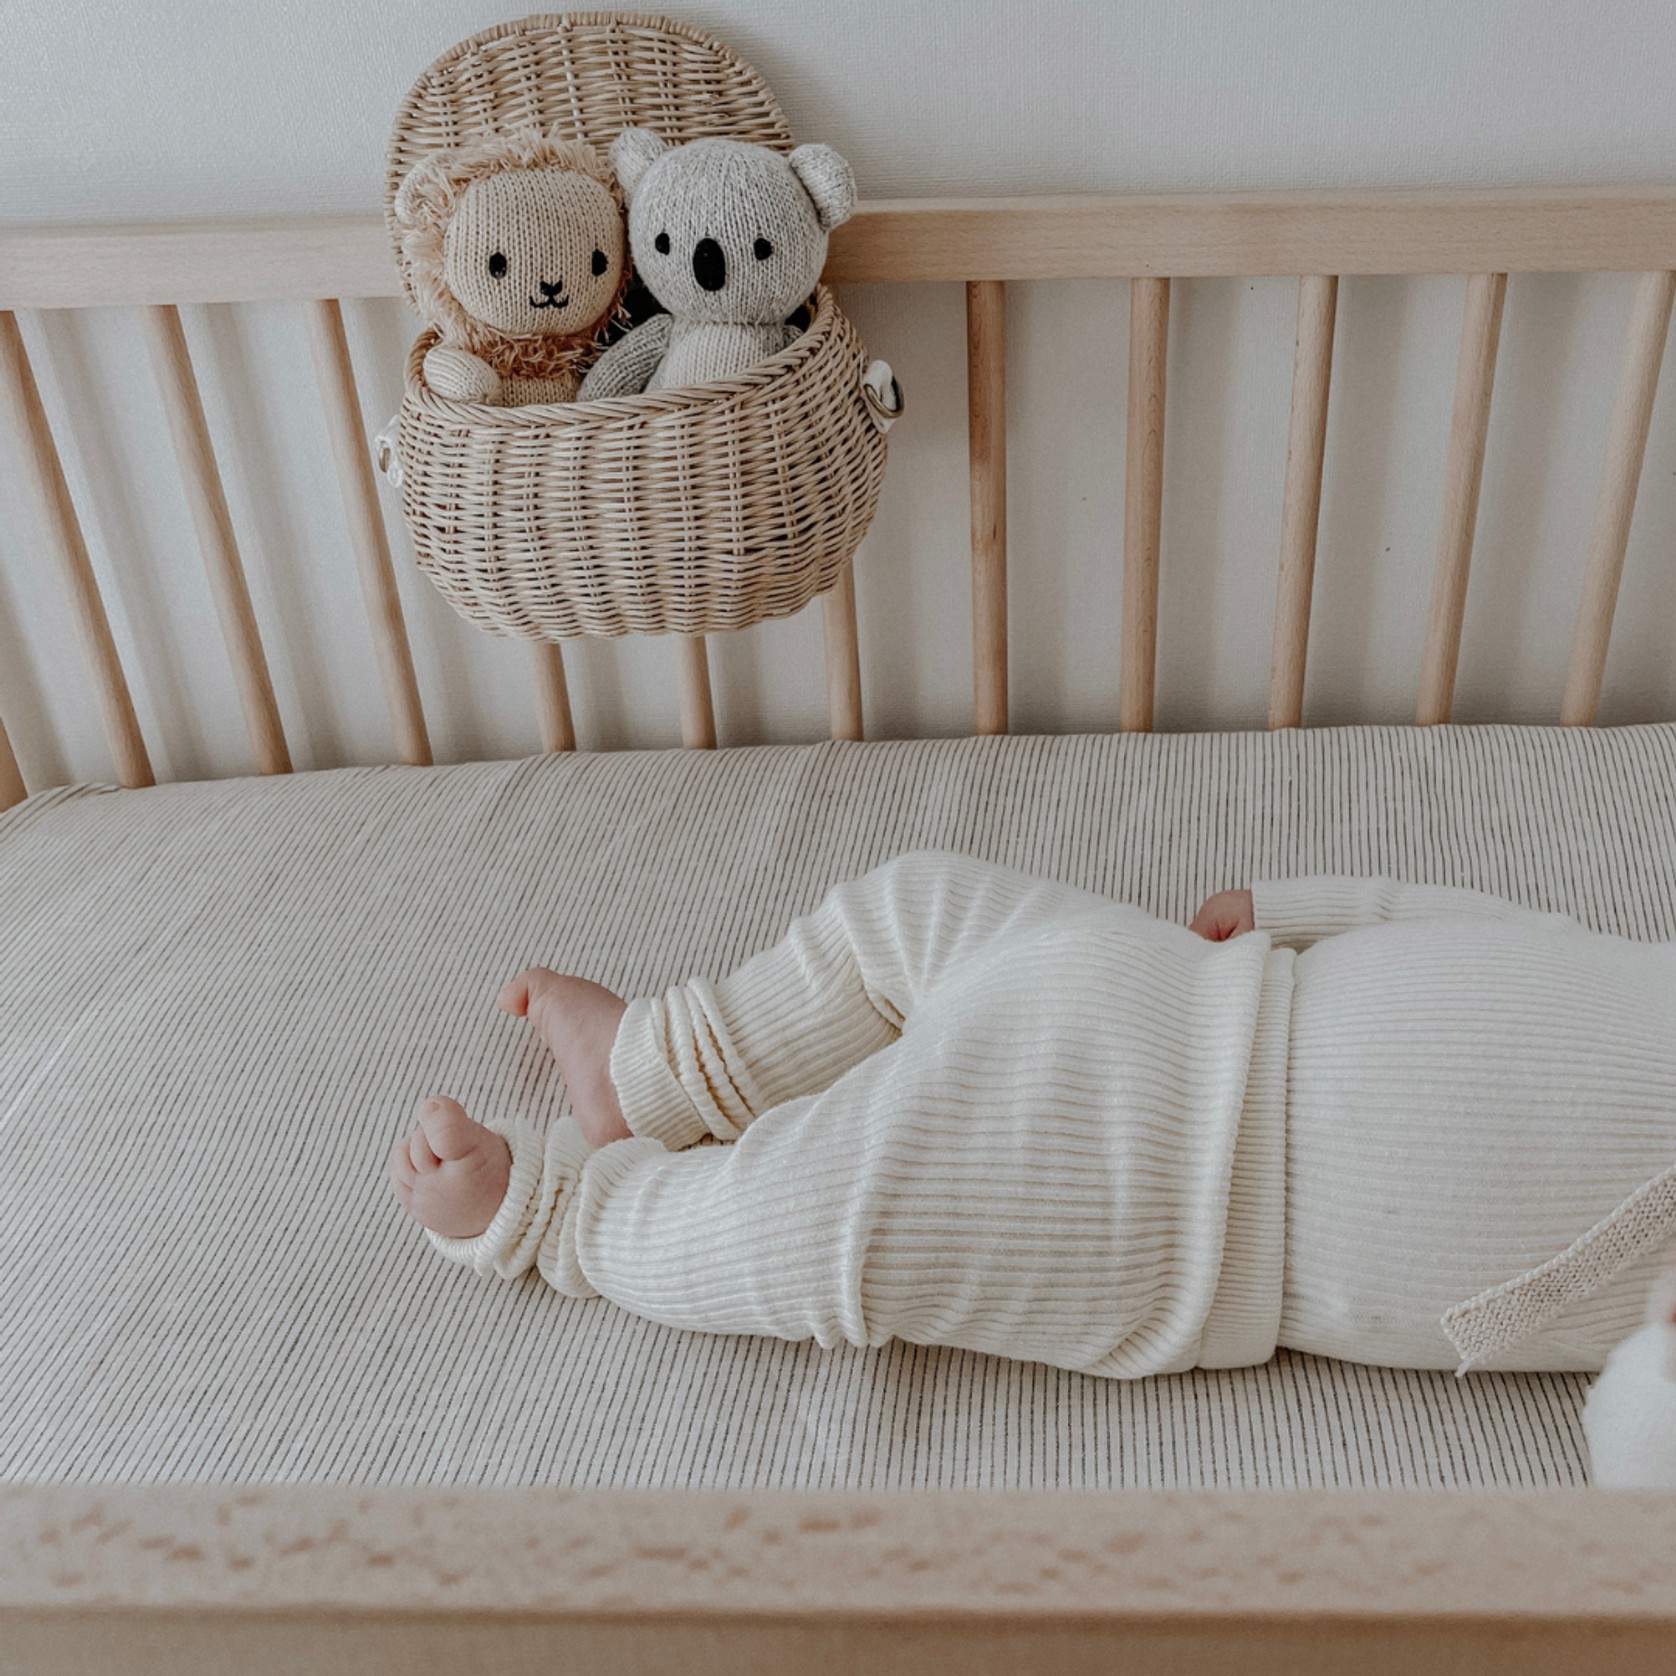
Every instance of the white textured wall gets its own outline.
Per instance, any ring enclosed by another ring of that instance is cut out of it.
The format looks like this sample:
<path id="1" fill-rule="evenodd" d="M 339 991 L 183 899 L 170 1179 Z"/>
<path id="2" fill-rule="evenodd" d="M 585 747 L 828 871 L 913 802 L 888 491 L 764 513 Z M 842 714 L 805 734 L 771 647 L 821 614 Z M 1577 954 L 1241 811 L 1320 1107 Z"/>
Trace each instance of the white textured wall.
<path id="1" fill-rule="evenodd" d="M 854 160 L 866 194 L 1676 181 L 1676 9 L 1664 4 L 1154 0 L 1052 5 L 911 0 L 667 0 L 668 10 L 717 32 L 769 76 L 801 136 L 834 142 Z M 199 0 L 0 4 L 0 223 L 374 210 L 386 122 L 412 75 L 453 40 L 520 9 L 437 1 L 293 0 L 261 6 Z M 1159 719 L 1166 726 L 1254 726 L 1263 720 L 1295 292 L 1280 279 L 1180 284 L 1172 316 Z M 1347 280 L 1342 287 L 1307 720 L 1406 719 L 1411 713 L 1435 534 L 1463 281 Z M 1546 720 L 1556 711 L 1632 280 L 1513 278 L 1509 289 L 1457 715 Z M 1065 282 L 1012 288 L 1009 350 L 1015 727 L 1104 727 L 1114 721 L 1126 329 L 1121 285 Z M 387 758 L 389 742 L 299 317 L 285 306 L 189 310 L 187 323 L 294 750 L 301 765 Z M 173 777 L 240 770 L 247 752 L 135 319 L 121 309 L 24 321 L 159 771 Z M 869 731 L 954 732 L 970 726 L 962 293 L 953 286 L 855 290 L 845 300 L 871 346 L 897 365 L 910 395 L 878 521 L 858 564 Z M 66 614 L 29 519 L 9 437 L 0 437 L 0 704 L 32 785 L 110 772 Z M 1668 393 L 1658 403 L 1603 708 L 1606 721 L 1676 715 L 1676 438 Z M 536 735 L 522 650 L 457 624 L 404 559 L 403 590 L 439 756 L 532 750 Z M 818 612 L 711 644 L 723 739 L 816 737 L 825 725 Z M 570 656 L 579 731 L 585 745 L 666 744 L 678 729 L 666 647 L 620 643 L 579 647 Z M 410 322 L 394 302 L 348 310 L 369 422 L 393 410 Z"/>

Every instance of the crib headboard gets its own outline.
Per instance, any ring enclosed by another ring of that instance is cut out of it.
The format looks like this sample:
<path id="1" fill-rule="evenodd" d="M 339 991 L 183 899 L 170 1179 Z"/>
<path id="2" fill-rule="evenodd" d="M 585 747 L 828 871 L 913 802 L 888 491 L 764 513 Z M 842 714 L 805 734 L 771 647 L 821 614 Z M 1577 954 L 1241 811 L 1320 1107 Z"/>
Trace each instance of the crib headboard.
<path id="1" fill-rule="evenodd" d="M 1221 276 L 1300 275 L 1269 693 L 1269 726 L 1296 726 L 1301 719 L 1340 275 L 1468 274 L 1428 622 L 1419 658 L 1416 724 L 1445 723 L 1451 715 L 1507 274 L 1614 271 L 1639 273 L 1578 606 L 1560 719 L 1587 726 L 1595 715 L 1676 283 L 1676 189 L 1551 192 L 1315 193 L 896 201 L 867 205 L 833 237 L 827 277 L 832 283 L 958 281 L 966 283 L 974 714 L 978 734 L 1008 729 L 1005 335 L 1008 281 L 1083 278 L 1128 279 L 1130 348 L 1118 675 L 1120 728 L 1153 726 L 1171 282 Z M 291 300 L 301 304 L 399 759 L 424 764 L 431 752 L 339 302 L 399 294 L 383 224 L 374 217 L 0 231 L 0 381 L 46 536 L 71 604 L 117 777 L 128 787 L 152 783 L 152 767 L 15 311 L 138 305 L 258 769 L 285 773 L 291 760 L 178 307 L 182 304 Z M 864 718 L 853 577 L 822 598 L 831 735 L 860 739 Z M 684 743 L 695 748 L 717 743 L 704 640 L 674 636 Z M 546 749 L 575 749 L 565 662 L 557 645 L 531 647 L 534 694 Z M 22 799 L 26 788 L 0 717 L 0 808 Z"/>

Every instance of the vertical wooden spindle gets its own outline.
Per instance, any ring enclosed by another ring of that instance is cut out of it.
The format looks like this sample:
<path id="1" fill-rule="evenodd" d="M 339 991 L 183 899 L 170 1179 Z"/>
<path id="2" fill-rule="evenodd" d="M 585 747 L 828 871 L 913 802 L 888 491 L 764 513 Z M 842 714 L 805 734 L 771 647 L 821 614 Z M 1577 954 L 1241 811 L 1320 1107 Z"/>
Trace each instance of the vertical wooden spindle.
<path id="1" fill-rule="evenodd" d="M 700 635 L 675 635 L 677 654 L 683 741 L 684 747 L 696 749 L 715 749 L 717 741 L 705 638 Z"/>
<path id="2" fill-rule="evenodd" d="M 1627 335 L 1623 368 L 1611 422 L 1588 555 L 1583 597 L 1574 637 L 1561 716 L 1563 725 L 1591 725 L 1598 705 L 1615 608 L 1658 381 L 1676 290 L 1676 272 L 1644 273 L 1638 282 Z"/>
<path id="3" fill-rule="evenodd" d="M 1320 510 L 1338 284 L 1337 276 L 1308 275 L 1300 277 L 1289 431 L 1284 484 L 1281 546 L 1272 652 L 1268 723 L 1270 728 L 1297 727 L 1301 719 Z"/>
<path id="4" fill-rule="evenodd" d="M 263 775 L 290 772 L 291 762 L 265 656 L 178 310 L 172 304 L 149 305 L 142 311 L 146 338 L 258 770 Z"/>
<path id="5" fill-rule="evenodd" d="M 840 581 L 822 598 L 823 626 L 828 693 L 830 733 L 833 739 L 860 741 L 864 736 L 855 585 L 853 563 L 845 566 Z"/>
<path id="6" fill-rule="evenodd" d="M 3 720 L 0 720 L 0 812 L 24 800 L 27 794 L 27 789 L 9 739 Z"/>
<path id="7" fill-rule="evenodd" d="M 1459 355 L 1442 510 L 1416 720 L 1419 726 L 1443 724 L 1451 718 L 1456 677 L 1507 277 L 1505 273 L 1477 274 L 1469 278 Z"/>
<path id="8" fill-rule="evenodd" d="M 1005 283 L 987 280 L 967 283 L 968 411 L 973 617 L 975 732 L 981 735 L 1005 734 L 1009 726 L 1007 612 L 1005 368 Z"/>
<path id="9" fill-rule="evenodd" d="M 119 781 L 130 788 L 154 784 L 152 768 L 68 487 L 14 314 L 0 310 L 0 385 L 25 450 L 26 474 L 36 494 L 41 527 L 61 573 L 90 670 L 108 744 Z"/>
<path id="10" fill-rule="evenodd" d="M 1168 278 L 1143 277 L 1131 280 L 1124 549 L 1119 725 L 1121 731 L 1145 731 L 1153 727 L 1159 558 L 1161 535 L 1166 356 L 1170 285 Z"/>
<path id="11" fill-rule="evenodd" d="M 557 643 L 533 642 L 530 646 L 532 669 L 536 684 L 540 734 L 543 750 L 550 753 L 575 751 L 576 743 L 566 675 L 561 646 Z"/>
<path id="12" fill-rule="evenodd" d="M 390 719 L 400 760 L 413 765 L 429 764 L 432 758 L 415 669 L 377 491 L 340 304 L 336 299 L 307 300 L 304 310 L 313 361 Z"/>

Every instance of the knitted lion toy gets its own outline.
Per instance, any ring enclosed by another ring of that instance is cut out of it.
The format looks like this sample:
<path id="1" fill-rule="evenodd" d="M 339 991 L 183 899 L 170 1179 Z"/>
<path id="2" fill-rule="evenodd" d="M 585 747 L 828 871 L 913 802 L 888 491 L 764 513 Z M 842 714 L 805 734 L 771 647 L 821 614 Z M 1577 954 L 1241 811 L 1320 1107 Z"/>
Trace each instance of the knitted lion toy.
<path id="1" fill-rule="evenodd" d="M 394 211 L 418 306 L 440 338 L 425 356 L 422 373 L 432 391 L 448 399 L 509 406 L 567 401 L 576 397 L 584 367 L 619 312 L 628 276 L 623 204 L 611 170 L 589 146 L 526 129 L 493 134 L 451 151 L 429 155 L 408 173 L 395 196 Z"/>

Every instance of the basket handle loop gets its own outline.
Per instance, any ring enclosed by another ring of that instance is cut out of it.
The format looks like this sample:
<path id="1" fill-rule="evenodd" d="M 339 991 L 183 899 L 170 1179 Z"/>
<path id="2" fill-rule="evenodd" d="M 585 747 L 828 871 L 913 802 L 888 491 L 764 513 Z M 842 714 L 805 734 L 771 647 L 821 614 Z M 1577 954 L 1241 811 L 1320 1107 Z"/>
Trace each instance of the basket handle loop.
<path id="1" fill-rule="evenodd" d="M 874 423 L 881 434 L 887 432 L 905 410 L 905 395 L 888 362 L 877 358 L 868 365 L 862 379 L 862 394 Z"/>

